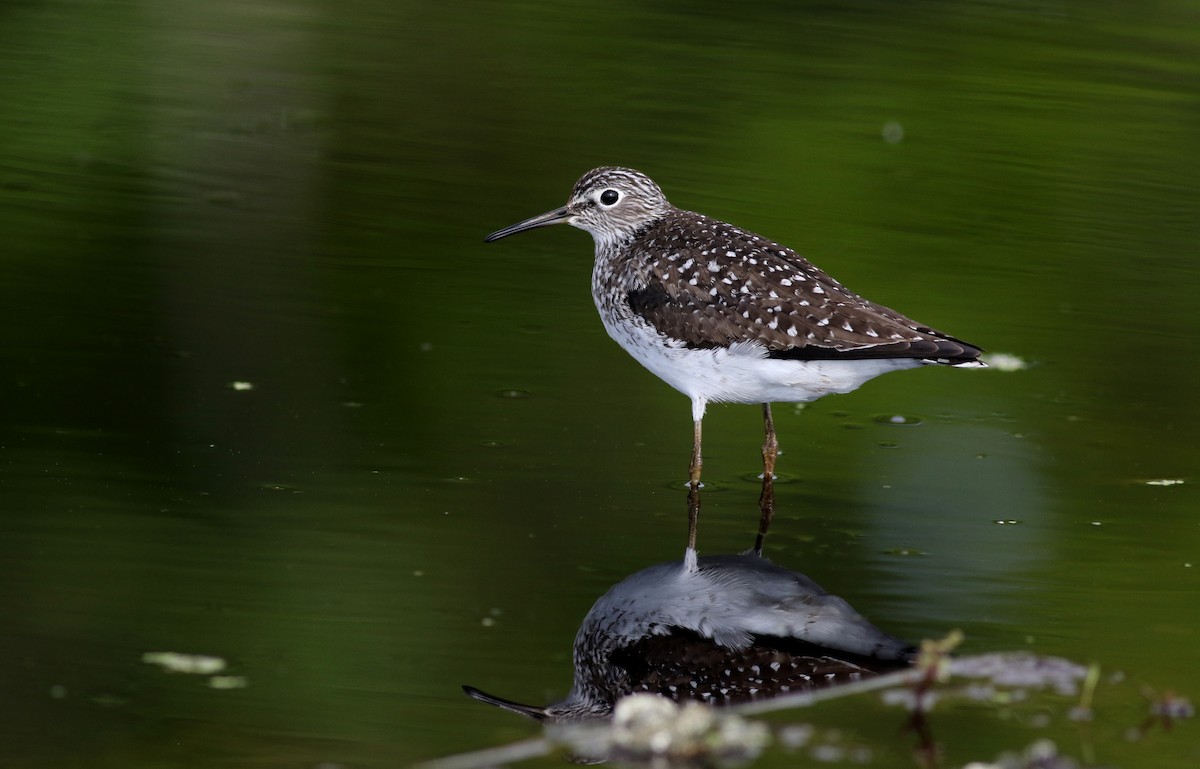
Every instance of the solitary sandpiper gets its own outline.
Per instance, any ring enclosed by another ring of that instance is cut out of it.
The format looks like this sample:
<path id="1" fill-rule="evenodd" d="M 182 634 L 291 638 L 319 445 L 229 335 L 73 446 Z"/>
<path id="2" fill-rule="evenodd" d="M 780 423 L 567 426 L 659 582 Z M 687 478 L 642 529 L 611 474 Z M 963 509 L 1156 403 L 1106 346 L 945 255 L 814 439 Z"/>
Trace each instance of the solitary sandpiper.
<path id="1" fill-rule="evenodd" d="M 552 721 L 607 716 L 620 697 L 645 691 L 678 701 L 693 700 L 716 705 L 729 705 L 845 683 L 908 666 L 917 654 L 912 646 L 877 628 L 841 598 L 828 593 L 806 576 L 783 568 L 753 554 L 702 556 L 691 570 L 679 561 L 652 566 L 624 579 L 596 601 L 579 628 L 574 645 L 574 683 L 566 699 L 546 707 L 521 704 L 464 686 L 470 696 L 536 719 Z"/>
<path id="2" fill-rule="evenodd" d="M 770 402 L 809 402 L 830 393 L 848 393 L 879 374 L 928 364 L 981 367 L 980 348 L 935 330 L 851 292 L 790 248 L 719 220 L 674 207 L 651 179 L 634 169 L 602 166 L 585 174 L 577 181 L 566 205 L 490 234 L 488 242 L 530 229 L 565 222 L 591 233 L 596 244 L 591 293 L 608 334 L 649 370 L 691 399 L 694 428 L 688 492 L 689 525 L 685 562 L 694 569 L 701 468 L 701 423 L 708 402 L 761 403 L 764 421 L 763 473 L 759 531 L 754 550 L 759 555 L 773 514 L 773 475 L 778 446 L 770 408 Z"/>

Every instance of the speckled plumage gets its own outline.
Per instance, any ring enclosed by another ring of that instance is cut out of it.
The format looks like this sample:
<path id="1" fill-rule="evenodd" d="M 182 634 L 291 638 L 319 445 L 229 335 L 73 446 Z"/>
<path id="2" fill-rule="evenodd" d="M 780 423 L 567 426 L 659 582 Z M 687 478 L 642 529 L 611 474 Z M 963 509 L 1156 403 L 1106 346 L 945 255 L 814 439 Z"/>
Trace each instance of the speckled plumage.
<path id="1" fill-rule="evenodd" d="M 468 688 L 470 695 L 542 721 L 607 716 L 620 696 L 647 691 L 678 701 L 693 700 L 718 705 L 728 705 L 840 684 L 907 666 L 915 654 L 915 648 L 875 627 L 839 597 L 828 594 L 810 578 L 749 554 L 701 557 L 695 570 L 678 561 L 649 567 L 621 581 L 595 602 L 577 633 L 574 648 L 574 683 L 566 699 L 546 707 L 521 705 Z"/>
<path id="2" fill-rule="evenodd" d="M 720 221 L 688 211 L 674 210 L 651 222 L 629 243 L 607 245 L 599 256 L 594 291 L 605 313 L 617 313 L 614 303 L 626 303 L 634 316 L 643 318 L 660 333 L 693 349 L 710 349 L 748 342 L 762 345 L 770 358 L 802 360 L 901 357 L 965 361 L 977 358 L 978 350 L 851 292 L 790 249 Z"/>
<path id="3" fill-rule="evenodd" d="M 596 240 L 596 260 L 592 282 L 593 296 L 606 325 L 644 321 L 668 344 L 674 343 L 690 350 L 709 350 L 741 344 L 760 346 L 768 358 L 780 360 L 850 360 L 897 358 L 948 364 L 974 362 L 980 350 L 851 292 L 791 249 L 719 220 L 671 206 L 655 184 L 639 172 L 611 167 L 592 170 L 577 182 L 568 207 L 583 205 L 604 187 L 626 191 L 622 202 L 631 208 L 619 213 L 620 227 L 609 224 L 597 235 L 595 222 L 619 218 L 613 211 L 607 218 L 579 216 L 577 226 L 593 232 Z"/>
<path id="4" fill-rule="evenodd" d="M 636 170 L 603 166 L 587 173 L 576 183 L 567 205 L 491 234 L 487 241 L 562 221 L 589 232 L 596 241 L 591 293 L 609 335 L 649 370 L 691 399 L 695 426 L 691 474 L 689 551 L 693 550 L 698 509 L 700 423 L 709 402 L 764 403 L 764 501 L 774 464 L 775 438 L 769 408 L 771 402 L 807 402 L 832 393 L 847 393 L 882 373 L 929 364 L 969 367 L 980 366 L 980 349 L 851 292 L 790 248 L 722 221 L 674 207 L 651 179 Z M 757 551 L 770 521 L 770 510 L 764 505 Z"/>

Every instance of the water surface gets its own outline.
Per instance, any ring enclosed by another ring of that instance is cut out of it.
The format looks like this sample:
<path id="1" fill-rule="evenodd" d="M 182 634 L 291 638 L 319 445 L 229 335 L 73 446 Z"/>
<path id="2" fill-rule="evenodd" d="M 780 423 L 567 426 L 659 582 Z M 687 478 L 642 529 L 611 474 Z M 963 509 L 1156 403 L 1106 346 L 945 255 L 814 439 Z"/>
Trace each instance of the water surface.
<path id="1" fill-rule="evenodd" d="M 962 627 L 971 651 L 1025 648 L 1125 671 L 1130 684 L 1200 696 L 1197 352 L 1200 17 L 1193 2 L 1097 3 L 605 4 L 233 3 L 211 4 L 26 2 L 6 9 L 0 29 L 0 233 L 0 389 L 0 593 L 4 764 L 16 766 L 394 766 L 531 735 L 535 727 L 461 696 L 462 682 L 532 702 L 561 698 L 570 683 L 570 639 L 593 599 L 626 574 L 681 554 L 690 416 L 686 399 L 642 370 L 605 336 L 589 300 L 590 238 L 563 226 L 484 246 L 483 234 L 563 202 L 575 178 L 594 165 L 621 163 L 649 172 L 673 201 L 789 243 L 856 291 L 1029 366 L 1023 372 L 926 370 L 890 376 L 803 409 L 776 407 L 782 449 L 777 522 L 767 555 L 840 593 L 881 627 L 916 640 Z M 755 407 L 714 406 L 707 419 L 702 552 L 740 552 L 754 540 L 760 425 Z M 1195 723 L 1130 744 L 1121 736 L 1144 712 L 1122 703 L 1084 737 L 1099 764 L 1192 767 L 1200 756 Z M 942 738 L 951 767 L 1035 739 L 1037 729 L 997 736 L 993 724 L 948 713 Z M 140 659 L 153 650 L 219 655 L 245 686 L 218 691 L 202 676 L 166 673 Z M 912 766 L 907 737 L 898 733 L 873 755 L 879 766 Z M 854 734 L 879 733 L 849 706 L 822 716 Z"/>

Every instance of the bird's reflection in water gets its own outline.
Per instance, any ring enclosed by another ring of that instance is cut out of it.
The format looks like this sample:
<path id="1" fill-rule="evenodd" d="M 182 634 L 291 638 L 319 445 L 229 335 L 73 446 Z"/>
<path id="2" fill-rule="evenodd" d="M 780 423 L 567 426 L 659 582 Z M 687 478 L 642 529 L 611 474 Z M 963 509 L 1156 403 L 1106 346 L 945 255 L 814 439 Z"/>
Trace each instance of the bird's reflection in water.
<path id="1" fill-rule="evenodd" d="M 651 692 L 673 700 L 728 705 L 839 684 L 906 667 L 917 656 L 915 648 L 875 627 L 838 596 L 830 595 L 805 575 L 784 569 L 759 556 L 747 554 L 700 557 L 698 570 L 688 572 L 683 561 L 654 565 L 621 581 L 600 598 L 585 617 L 574 642 L 574 683 L 566 699 L 544 707 L 519 704 L 466 686 L 463 691 L 475 698 L 544 722 L 610 716 L 617 700 L 630 693 Z"/>

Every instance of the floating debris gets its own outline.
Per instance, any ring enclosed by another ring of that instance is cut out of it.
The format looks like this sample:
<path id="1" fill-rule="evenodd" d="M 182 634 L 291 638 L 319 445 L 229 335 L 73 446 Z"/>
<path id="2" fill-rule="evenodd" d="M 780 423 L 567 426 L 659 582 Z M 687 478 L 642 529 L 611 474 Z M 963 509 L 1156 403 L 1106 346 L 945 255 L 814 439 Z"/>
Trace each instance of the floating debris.
<path id="1" fill-rule="evenodd" d="M 251 382 L 242 380 L 236 380 L 229 383 L 227 386 L 231 389 L 238 392 L 251 391 L 255 389 L 255 385 Z"/>
<path id="2" fill-rule="evenodd" d="M 875 416 L 874 421 L 880 424 L 909 426 L 921 424 L 923 420 L 918 417 L 898 414 L 885 415 Z"/>
<path id="3" fill-rule="evenodd" d="M 214 656 L 190 654 L 174 652 L 146 652 L 141 656 L 144 663 L 157 665 L 169 672 L 200 675 L 213 675 L 222 671 L 226 668 L 227 662 L 222 658 Z"/>
<path id="4" fill-rule="evenodd" d="M 1051 728 L 1058 717 L 1072 729 L 1078 728 L 1079 714 L 1090 715 L 1097 685 L 1122 683 L 1125 677 L 1112 673 L 1102 676 L 1098 666 L 1085 666 L 1063 658 L 1039 656 L 1025 651 L 952 658 L 963 636 L 955 631 L 942 640 L 922 643 L 922 659 L 911 668 L 830 688 L 806 691 L 724 708 L 712 708 L 693 702 L 681 704 L 649 694 L 635 694 L 617 701 L 612 717 L 546 724 L 543 736 L 496 748 L 455 755 L 421 764 L 421 769 L 492 769 L 536 757 L 565 753 L 577 762 L 617 761 L 634 767 L 703 767 L 726 766 L 755 759 L 774 741 L 785 751 L 803 750 L 816 761 L 868 762 L 876 752 L 870 744 L 849 744 L 837 729 L 825 730 L 803 723 L 777 724 L 774 729 L 750 716 L 816 706 L 824 702 L 876 692 L 882 694 L 884 702 L 906 708 L 909 720 L 904 729 L 921 735 L 921 749 L 936 749 L 925 715 L 932 706 L 967 708 L 960 711 L 980 715 L 993 713 L 1010 721 L 1014 708 L 1020 706 L 1027 726 Z M 1086 765 L 1061 752 L 1054 741 L 1043 739 L 990 760 L 976 760 L 962 769 L 1079 769 Z M 1155 691 L 1142 687 L 1146 710 L 1145 722 L 1126 730 L 1127 740 L 1138 741 L 1152 728 L 1171 732 L 1178 722 L 1195 716 L 1192 700 L 1172 690 Z M 1075 706 L 1060 701 L 1063 696 L 1075 700 Z"/>
<path id="5" fill-rule="evenodd" d="M 208 684 L 210 688 L 221 690 L 226 690 L 244 688 L 248 687 L 248 681 L 244 676 L 226 675 L 217 675 L 209 678 Z"/>
<path id="6" fill-rule="evenodd" d="M 1142 687 L 1142 694 L 1150 702 L 1150 715 L 1135 731 L 1127 735 L 1130 739 L 1139 739 L 1147 733 L 1156 724 L 1161 726 L 1164 731 L 1170 731 L 1177 721 L 1194 717 L 1195 709 L 1189 698 L 1170 690 L 1159 693 L 1148 687 Z"/>
<path id="7" fill-rule="evenodd" d="M 882 137 L 885 142 L 889 144 L 897 144 L 903 140 L 905 132 L 903 125 L 897 121 L 892 120 L 884 123 L 881 132 Z"/>
<path id="8" fill-rule="evenodd" d="M 591 760 L 611 759 L 637 762 L 665 760 L 728 764 L 753 760 L 771 742 L 770 733 L 765 724 L 695 702 L 677 703 L 656 695 L 639 693 L 627 696 L 616 702 L 611 722 L 595 720 L 556 726 L 548 730 L 553 740 L 565 743 L 576 757 Z"/>
<path id="9" fill-rule="evenodd" d="M 994 762 L 970 762 L 963 769 L 1079 769 L 1080 765 L 1073 759 L 1059 753 L 1057 746 L 1053 741 L 1043 739 L 1033 743 L 1021 753 L 1004 753 Z"/>
<path id="10" fill-rule="evenodd" d="M 1027 652 L 997 653 L 952 659 L 949 663 L 949 672 L 952 677 L 982 678 L 999 687 L 1017 687 L 1033 689 L 1048 689 L 1064 696 L 1074 696 L 1079 693 L 1080 683 L 1086 679 L 1089 673 L 1089 667 L 1061 658 L 1037 656 Z"/>
<path id="11" fill-rule="evenodd" d="M 264 482 L 259 484 L 259 488 L 269 491 L 293 493 L 298 494 L 303 493 L 301 489 L 287 484 L 270 482 Z"/>
<path id="12" fill-rule="evenodd" d="M 1028 362 L 1016 355 L 1008 353 L 993 353 L 989 354 L 983 354 L 982 359 L 989 368 L 999 371 L 1006 372 L 1013 372 L 1027 369 L 1029 366 Z"/>

